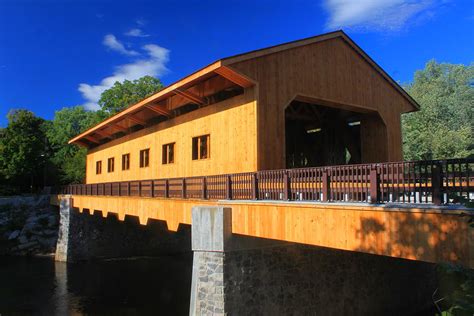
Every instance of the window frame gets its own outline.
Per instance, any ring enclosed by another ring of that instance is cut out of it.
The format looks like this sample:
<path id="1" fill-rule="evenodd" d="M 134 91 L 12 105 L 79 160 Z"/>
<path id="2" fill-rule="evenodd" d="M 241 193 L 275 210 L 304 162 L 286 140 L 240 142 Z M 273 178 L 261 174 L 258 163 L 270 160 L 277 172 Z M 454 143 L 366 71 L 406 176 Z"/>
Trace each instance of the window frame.
<path id="1" fill-rule="evenodd" d="M 127 154 L 122 154 L 122 171 L 125 171 L 130 170 L 130 153 L 125 153 Z M 125 161 L 125 157 L 127 157 L 126 159 Z"/>
<path id="2" fill-rule="evenodd" d="M 162 164 L 165 165 L 170 164 L 174 164 L 175 162 L 175 142 L 173 142 L 171 143 L 163 144 L 162 147 Z M 172 158 L 170 162 L 170 159 L 170 153 L 172 153 Z M 171 151 L 167 150 L 171 148 Z"/>
<path id="3" fill-rule="evenodd" d="M 115 169 L 115 161 L 114 157 L 111 157 L 107 159 L 107 172 L 109 173 L 113 173 Z"/>
<path id="4" fill-rule="evenodd" d="M 102 160 L 98 160 L 97 162 L 96 160 L 96 175 L 98 175 L 102 174 Z"/>
<path id="5" fill-rule="evenodd" d="M 139 157 L 139 164 L 140 168 L 145 168 L 149 167 L 150 159 L 150 148 L 148 148 L 140 150 Z M 145 154 L 146 152 L 146 156 Z"/>
<path id="6" fill-rule="evenodd" d="M 204 160 L 210 159 L 210 134 L 206 134 L 202 135 L 196 136 L 192 138 L 192 149 L 191 151 L 192 155 L 192 159 L 193 161 Z M 205 158 L 202 157 L 202 145 L 203 139 L 206 139 L 206 150 L 207 154 Z"/>

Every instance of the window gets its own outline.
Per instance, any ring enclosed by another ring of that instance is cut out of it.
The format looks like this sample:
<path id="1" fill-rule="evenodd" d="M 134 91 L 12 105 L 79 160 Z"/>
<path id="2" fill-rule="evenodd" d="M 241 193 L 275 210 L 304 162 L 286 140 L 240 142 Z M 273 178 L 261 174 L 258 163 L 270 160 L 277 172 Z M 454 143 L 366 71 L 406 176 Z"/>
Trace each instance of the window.
<path id="1" fill-rule="evenodd" d="M 210 158 L 210 135 L 205 135 L 201 136 L 195 137 L 192 140 L 192 159 L 194 160 L 205 159 Z"/>
<path id="2" fill-rule="evenodd" d="M 129 170 L 130 168 L 130 154 L 126 154 L 122 155 L 122 170 Z"/>
<path id="3" fill-rule="evenodd" d="M 102 165 L 102 161 L 96 161 L 96 174 L 101 174 L 102 168 L 101 169 Z"/>
<path id="4" fill-rule="evenodd" d="M 109 173 L 114 172 L 114 158 L 108 158 L 107 170 Z"/>
<path id="5" fill-rule="evenodd" d="M 162 164 L 169 164 L 174 163 L 174 147 L 175 143 L 169 143 L 171 144 L 167 144 L 163 145 L 162 150 Z"/>
<path id="6" fill-rule="evenodd" d="M 140 168 L 147 167 L 149 166 L 149 149 L 145 149 L 140 151 Z"/>

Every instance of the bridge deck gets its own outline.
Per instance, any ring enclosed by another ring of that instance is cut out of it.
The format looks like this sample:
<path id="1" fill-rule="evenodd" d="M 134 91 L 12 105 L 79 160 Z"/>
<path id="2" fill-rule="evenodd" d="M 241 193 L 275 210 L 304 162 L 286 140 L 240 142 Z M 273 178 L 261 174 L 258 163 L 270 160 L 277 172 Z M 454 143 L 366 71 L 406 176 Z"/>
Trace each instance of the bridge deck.
<path id="1" fill-rule="evenodd" d="M 184 199 L 96 196 L 73 195 L 73 206 L 84 212 L 94 213 L 99 210 L 105 218 L 115 213 L 121 221 L 127 216 L 137 216 L 143 225 L 150 219 L 165 221 L 169 230 L 177 231 L 180 225 L 191 225 L 191 208 L 197 205 L 220 205 L 232 207 L 232 233 L 236 234 L 339 249 L 431 262 L 447 261 L 458 262 L 470 267 L 474 268 L 474 229 L 470 228 L 467 220 L 474 215 L 473 211 L 459 208 L 424 205 L 373 205 L 369 204 L 267 201 L 251 201 Z"/>

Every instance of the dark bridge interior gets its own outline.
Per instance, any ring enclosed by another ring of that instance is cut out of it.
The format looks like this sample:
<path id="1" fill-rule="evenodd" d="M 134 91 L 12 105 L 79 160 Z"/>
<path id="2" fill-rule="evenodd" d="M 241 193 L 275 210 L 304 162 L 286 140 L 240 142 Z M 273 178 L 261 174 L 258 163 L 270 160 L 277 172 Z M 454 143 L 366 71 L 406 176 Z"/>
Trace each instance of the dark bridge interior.
<path id="1" fill-rule="evenodd" d="M 310 167 L 346 164 L 355 164 L 361 162 L 361 141 L 360 124 L 362 114 L 355 112 L 302 102 L 294 100 L 285 110 L 286 168 Z"/>

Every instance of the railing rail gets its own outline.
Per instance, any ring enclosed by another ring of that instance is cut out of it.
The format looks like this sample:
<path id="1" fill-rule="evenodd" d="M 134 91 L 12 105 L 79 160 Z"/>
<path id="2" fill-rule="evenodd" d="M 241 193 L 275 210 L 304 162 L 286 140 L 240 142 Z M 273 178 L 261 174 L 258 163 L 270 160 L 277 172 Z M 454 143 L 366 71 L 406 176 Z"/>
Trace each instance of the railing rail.
<path id="1" fill-rule="evenodd" d="M 59 188 L 57 193 L 77 195 L 104 196 L 124 196 L 154 198 L 201 199 L 214 200 L 224 199 L 233 200 L 272 200 L 295 201 L 348 202 L 382 203 L 455 204 L 461 201 L 474 199 L 474 159 L 451 159 L 443 160 L 397 162 L 317 167 L 260 171 L 254 172 L 181 178 L 127 181 L 92 184 L 74 184 Z"/>

